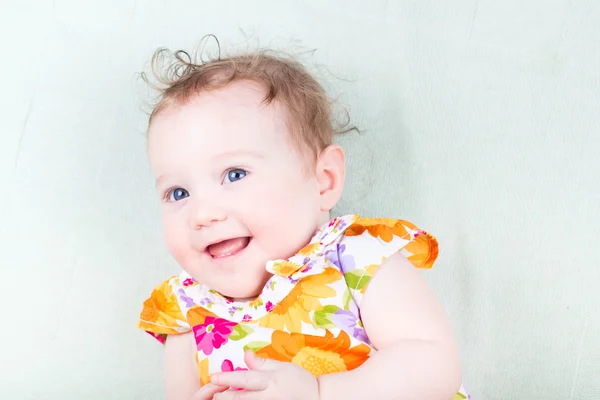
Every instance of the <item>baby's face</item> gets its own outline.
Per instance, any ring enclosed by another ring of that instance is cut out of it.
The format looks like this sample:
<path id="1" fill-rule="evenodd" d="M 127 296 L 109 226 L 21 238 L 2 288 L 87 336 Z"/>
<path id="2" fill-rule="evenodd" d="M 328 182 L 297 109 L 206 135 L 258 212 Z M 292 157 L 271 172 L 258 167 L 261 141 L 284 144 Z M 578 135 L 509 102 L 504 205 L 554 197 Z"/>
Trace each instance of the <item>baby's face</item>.
<path id="1" fill-rule="evenodd" d="M 202 93 L 184 105 L 167 107 L 154 117 L 148 133 L 148 153 L 161 202 L 164 234 L 168 248 L 182 268 L 200 282 L 228 297 L 239 299 L 251 298 L 258 295 L 269 277 L 264 267 L 268 260 L 289 258 L 305 245 L 324 219 L 319 200 L 319 185 L 314 173 L 307 172 L 306 161 L 293 146 L 283 110 L 275 103 L 260 105 L 265 93 L 257 84 L 240 80 L 220 89 Z"/>

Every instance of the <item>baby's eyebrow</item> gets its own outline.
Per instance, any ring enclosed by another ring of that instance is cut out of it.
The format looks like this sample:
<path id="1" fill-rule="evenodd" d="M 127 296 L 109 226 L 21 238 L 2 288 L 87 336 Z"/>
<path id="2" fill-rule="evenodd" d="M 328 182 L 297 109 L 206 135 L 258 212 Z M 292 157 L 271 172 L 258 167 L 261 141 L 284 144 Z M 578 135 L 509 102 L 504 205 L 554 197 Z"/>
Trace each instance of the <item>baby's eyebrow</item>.
<path id="1" fill-rule="evenodd" d="M 265 155 L 257 151 L 247 150 L 231 150 L 233 151 L 228 151 L 221 153 L 218 154 L 213 157 L 213 159 L 223 159 L 233 157 L 249 157 L 257 159 L 263 159 Z"/>
<path id="2" fill-rule="evenodd" d="M 158 187 L 165 179 L 166 181 L 166 176 L 164 175 L 162 175 L 158 177 L 157 178 L 155 182 L 155 187 Z"/>

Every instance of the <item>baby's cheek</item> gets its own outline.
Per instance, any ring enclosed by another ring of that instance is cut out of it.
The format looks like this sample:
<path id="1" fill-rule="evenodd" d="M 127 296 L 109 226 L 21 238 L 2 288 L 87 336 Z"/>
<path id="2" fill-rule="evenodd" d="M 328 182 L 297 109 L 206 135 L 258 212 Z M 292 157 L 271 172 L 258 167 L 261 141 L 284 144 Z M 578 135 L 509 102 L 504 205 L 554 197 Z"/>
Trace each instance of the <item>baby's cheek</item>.
<path id="1" fill-rule="evenodd" d="M 170 225 L 165 223 L 163 230 L 163 234 L 166 245 L 169 251 L 172 255 L 178 262 L 182 262 L 185 257 L 186 247 L 187 247 L 182 234 L 181 231 Z"/>

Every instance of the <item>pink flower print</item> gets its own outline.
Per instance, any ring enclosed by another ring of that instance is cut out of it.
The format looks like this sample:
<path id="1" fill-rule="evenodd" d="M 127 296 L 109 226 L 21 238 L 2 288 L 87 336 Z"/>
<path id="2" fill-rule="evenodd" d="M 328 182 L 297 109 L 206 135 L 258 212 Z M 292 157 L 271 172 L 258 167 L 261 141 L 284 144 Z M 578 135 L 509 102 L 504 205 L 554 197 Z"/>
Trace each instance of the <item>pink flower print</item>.
<path id="1" fill-rule="evenodd" d="M 152 336 L 162 344 L 165 344 L 167 335 L 165 334 L 159 334 L 148 331 L 145 331 Z"/>
<path id="2" fill-rule="evenodd" d="M 268 301 L 265 306 L 267 312 L 271 312 L 273 310 L 274 306 L 272 303 L 273 302 Z"/>
<path id="3" fill-rule="evenodd" d="M 237 367 L 235 369 L 231 360 L 225 359 L 222 364 L 221 367 L 221 371 L 224 372 L 240 371 L 248 370 L 247 368 Z"/>
<path id="4" fill-rule="evenodd" d="M 204 324 L 196 326 L 193 329 L 198 351 L 202 351 L 204 354 L 209 355 L 212 353 L 213 349 L 217 349 L 226 343 L 234 328 L 238 324 L 224 319 L 207 316 L 205 320 Z"/>
<path id="5" fill-rule="evenodd" d="M 232 361 L 225 359 L 222 364 L 221 367 L 221 371 L 223 372 L 242 371 L 246 371 L 249 369 L 245 368 L 239 367 L 234 368 Z M 239 391 L 244 390 L 240 388 L 231 388 L 237 391 Z"/>
<path id="6" fill-rule="evenodd" d="M 250 315 L 246 314 L 243 316 L 243 320 L 242 321 L 244 322 L 248 322 L 252 320 L 252 317 Z"/>
<path id="7" fill-rule="evenodd" d="M 190 278 L 188 278 L 183 281 L 183 286 L 185 287 L 190 286 L 194 284 L 194 281 Z"/>

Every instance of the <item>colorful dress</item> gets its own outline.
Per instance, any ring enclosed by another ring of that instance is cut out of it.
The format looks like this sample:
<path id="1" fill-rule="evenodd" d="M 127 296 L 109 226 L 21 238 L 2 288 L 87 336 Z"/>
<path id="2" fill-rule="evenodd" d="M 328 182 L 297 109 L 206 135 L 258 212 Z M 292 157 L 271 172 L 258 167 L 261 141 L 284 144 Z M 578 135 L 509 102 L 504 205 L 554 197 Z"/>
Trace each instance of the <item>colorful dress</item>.
<path id="1" fill-rule="evenodd" d="M 269 261 L 265 267 L 272 275 L 257 299 L 247 302 L 231 301 L 196 281 L 185 272 L 170 278 L 154 289 L 150 298 L 145 301 L 138 326 L 163 343 L 168 336 L 192 331 L 196 341 L 199 378 L 202 385 L 208 382 L 212 373 L 246 368 L 242 357 L 249 348 L 261 357 L 296 363 L 316 376 L 351 370 L 365 362 L 374 350 L 360 320 L 360 302 L 372 277 L 385 260 L 396 252 L 401 252 L 416 268 L 431 268 L 438 255 L 438 243 L 434 237 L 406 221 L 390 219 L 368 219 L 350 215 L 333 219 L 315 234 L 309 244 L 289 259 Z M 453 400 L 470 398 L 462 386 Z"/>

